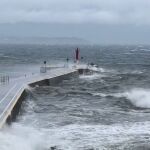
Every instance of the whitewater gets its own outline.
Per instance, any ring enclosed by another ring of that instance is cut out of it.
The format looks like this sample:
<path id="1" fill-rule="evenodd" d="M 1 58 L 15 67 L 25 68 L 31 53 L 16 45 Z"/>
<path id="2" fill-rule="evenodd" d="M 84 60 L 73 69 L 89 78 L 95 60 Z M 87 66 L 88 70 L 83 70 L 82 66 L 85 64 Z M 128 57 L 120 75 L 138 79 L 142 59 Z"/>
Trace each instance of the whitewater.
<path id="1" fill-rule="evenodd" d="M 6 125 L 0 132 L 0 150 L 84 150 L 146 150 L 150 149 L 150 72 L 149 68 L 150 64 L 149 53 L 150 46 L 97 46 L 95 45 L 91 46 L 81 46 L 81 55 L 84 58 L 82 64 L 93 62 L 99 66 L 98 68 L 94 67 L 90 67 L 96 72 L 90 75 L 81 75 L 77 78 L 73 78 L 65 80 L 58 84 L 53 86 L 33 87 L 34 88 L 28 87 L 28 94 L 23 103 L 19 114 L 16 121 L 9 126 Z M 10 74 L 12 79 L 14 80 L 26 72 L 31 73 L 33 71 L 37 72 L 43 61 L 46 60 L 49 65 L 62 65 L 66 64 L 66 58 L 69 57 L 69 64 L 72 65 L 73 53 L 76 46 L 67 46 L 29 45 L 0 45 L 0 66 L 2 74 Z"/>

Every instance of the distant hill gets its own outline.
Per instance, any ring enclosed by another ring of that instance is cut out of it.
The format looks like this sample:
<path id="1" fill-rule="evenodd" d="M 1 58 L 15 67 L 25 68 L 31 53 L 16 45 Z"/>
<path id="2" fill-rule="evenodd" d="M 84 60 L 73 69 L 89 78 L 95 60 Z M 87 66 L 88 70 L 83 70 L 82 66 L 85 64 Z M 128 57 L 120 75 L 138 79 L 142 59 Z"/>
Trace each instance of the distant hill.
<path id="1" fill-rule="evenodd" d="M 54 38 L 48 37 L 0 37 L 0 44 L 41 44 L 56 45 L 83 45 L 89 44 L 89 41 L 79 38 L 71 37 L 58 37 Z"/>

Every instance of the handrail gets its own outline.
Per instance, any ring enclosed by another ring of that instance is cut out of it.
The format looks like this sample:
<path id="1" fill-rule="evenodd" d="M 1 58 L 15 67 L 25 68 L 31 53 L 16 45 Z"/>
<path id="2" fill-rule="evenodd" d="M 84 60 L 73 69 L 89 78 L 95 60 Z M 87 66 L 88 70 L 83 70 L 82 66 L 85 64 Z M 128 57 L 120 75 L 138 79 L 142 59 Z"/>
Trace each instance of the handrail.
<path id="1" fill-rule="evenodd" d="M 0 120 L 2 120 L 5 114 L 8 113 L 9 116 L 11 112 L 8 112 L 12 110 L 9 110 L 9 107 L 14 107 L 15 103 L 17 102 L 17 97 L 19 97 L 22 93 L 25 88 L 24 84 L 23 86 L 22 85 L 20 89 L 16 93 L 7 106 L 4 110 L 0 116 Z M 13 100 L 16 99 L 16 101 Z M 14 103 L 14 105 L 11 104 Z M 22 92 L 21 91 L 22 91 Z M 21 93 L 20 93 L 21 92 Z M 4 119 L 5 119 L 5 118 Z"/>

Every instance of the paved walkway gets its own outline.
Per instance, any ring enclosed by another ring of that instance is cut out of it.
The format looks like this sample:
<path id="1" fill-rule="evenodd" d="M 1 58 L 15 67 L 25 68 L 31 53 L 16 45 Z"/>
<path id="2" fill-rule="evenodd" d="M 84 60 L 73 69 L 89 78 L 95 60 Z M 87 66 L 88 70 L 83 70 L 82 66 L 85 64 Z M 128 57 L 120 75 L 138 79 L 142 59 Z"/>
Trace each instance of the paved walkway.
<path id="1" fill-rule="evenodd" d="M 66 74 L 77 71 L 75 70 L 77 69 L 63 68 L 56 68 L 58 69 L 53 69 L 47 72 L 42 74 L 38 73 L 30 75 L 23 76 L 15 79 L 9 80 L 9 83 L 4 84 L 0 85 L 0 128 L 2 127 L 5 122 L 7 118 L 11 113 L 12 110 L 18 99 L 22 93 L 28 85 L 29 84 L 40 81 L 46 79 L 55 78 L 53 77 L 60 76 Z"/>

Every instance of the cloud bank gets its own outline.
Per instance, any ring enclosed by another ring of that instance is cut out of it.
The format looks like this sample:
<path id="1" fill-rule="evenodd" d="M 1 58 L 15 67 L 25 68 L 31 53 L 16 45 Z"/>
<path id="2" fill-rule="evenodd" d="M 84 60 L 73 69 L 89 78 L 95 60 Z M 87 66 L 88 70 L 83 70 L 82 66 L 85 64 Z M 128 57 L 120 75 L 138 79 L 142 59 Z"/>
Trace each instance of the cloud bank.
<path id="1" fill-rule="evenodd" d="M 18 23 L 22 22 L 45 23 L 75 23 L 79 24 L 84 23 L 109 24 L 150 24 L 150 1 L 148 0 L 0 0 L 0 23 Z"/>

